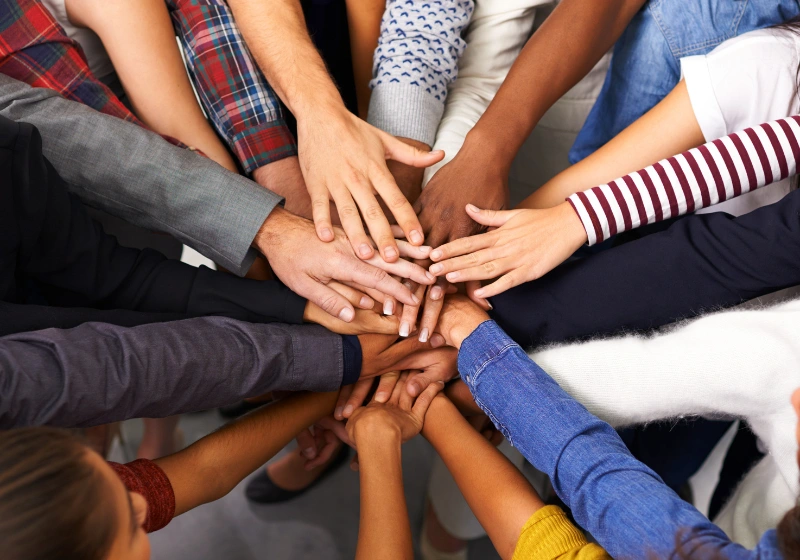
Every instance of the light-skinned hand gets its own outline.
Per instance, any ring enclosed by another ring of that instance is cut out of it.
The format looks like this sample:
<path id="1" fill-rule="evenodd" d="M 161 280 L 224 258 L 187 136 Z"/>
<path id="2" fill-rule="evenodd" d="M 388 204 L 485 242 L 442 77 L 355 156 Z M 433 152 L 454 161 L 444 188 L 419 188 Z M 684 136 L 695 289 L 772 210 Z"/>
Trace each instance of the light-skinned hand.
<path id="1" fill-rule="evenodd" d="M 365 260 L 373 258 L 374 250 L 363 227 L 362 218 L 378 248 L 382 259 L 390 263 L 397 261 L 400 255 L 388 221 L 375 194 L 381 197 L 412 245 L 422 245 L 424 241 L 423 230 L 411 205 L 397 185 L 387 167 L 386 159 L 390 159 L 416 167 L 429 167 L 445 157 L 442 151 L 424 152 L 372 126 L 346 110 L 342 104 L 323 104 L 298 117 L 298 154 L 301 168 L 311 199 L 313 218 L 319 239 L 330 243 L 336 239 L 330 216 L 330 200 L 334 201 L 344 230 L 356 255 Z"/>
<path id="2" fill-rule="evenodd" d="M 312 222 L 275 207 L 256 236 L 254 244 L 267 258 L 275 274 L 292 290 L 317 305 L 329 314 L 349 323 L 355 318 L 355 310 L 350 300 L 327 285 L 334 280 L 346 284 L 352 282 L 391 296 L 403 303 L 414 305 L 420 301 L 391 274 L 423 284 L 432 284 L 436 281 L 429 272 L 414 264 L 403 259 L 388 263 L 378 256 L 363 261 L 356 257 L 342 230 L 333 227 L 335 237 L 330 243 L 322 243 L 317 236 Z"/>
<path id="3" fill-rule="evenodd" d="M 487 210 L 468 205 L 465 210 L 471 218 L 481 225 L 497 228 L 489 232 L 457 240 L 435 248 L 431 253 L 431 259 L 436 263 L 429 268 L 430 272 L 438 277 L 444 277 L 451 282 L 463 282 L 496 279 L 496 281 L 472 292 L 476 298 L 489 298 L 520 284 L 540 278 L 571 256 L 587 239 L 583 226 L 569 203 L 565 202 L 555 207 L 546 209 L 523 209 L 507 211 Z"/>

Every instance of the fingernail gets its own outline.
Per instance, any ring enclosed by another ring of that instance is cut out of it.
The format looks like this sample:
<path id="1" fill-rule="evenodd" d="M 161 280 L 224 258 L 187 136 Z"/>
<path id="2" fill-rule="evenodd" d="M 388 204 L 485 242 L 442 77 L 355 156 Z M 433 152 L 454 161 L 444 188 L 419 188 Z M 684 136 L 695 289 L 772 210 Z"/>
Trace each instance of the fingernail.
<path id="1" fill-rule="evenodd" d="M 408 323 L 406 322 L 402 322 L 399 329 L 399 335 L 402 337 L 408 337 L 408 336 L 410 332 L 410 327 Z"/>
<path id="2" fill-rule="evenodd" d="M 444 153 L 444 151 L 440 149 L 439 149 L 429 152 L 432 154 L 439 155 Z"/>
<path id="3" fill-rule="evenodd" d="M 303 455 L 308 459 L 314 459 L 316 455 L 316 452 L 314 448 L 307 448 L 303 450 Z"/>
<path id="4" fill-rule="evenodd" d="M 456 280 L 460 275 L 460 273 L 456 271 L 447 274 L 446 277 L 451 282 Z"/>
<path id="5" fill-rule="evenodd" d="M 431 290 L 430 296 L 432 300 L 436 301 L 442 298 L 443 296 L 443 289 L 439 286 L 434 286 Z"/>
<path id="6" fill-rule="evenodd" d="M 425 275 L 428 280 L 435 280 L 435 278 L 429 271 L 425 271 Z"/>
<path id="7" fill-rule="evenodd" d="M 487 300 L 487 303 L 489 310 L 493 310 L 493 305 L 489 302 Z"/>
<path id="8" fill-rule="evenodd" d="M 333 237 L 333 233 L 330 229 L 326 228 L 325 228 L 321 230 L 322 237 L 326 239 L 332 239 Z"/>
<path id="9" fill-rule="evenodd" d="M 359 252 L 362 257 L 369 257 L 371 253 L 371 249 L 369 245 L 365 243 L 366 244 L 361 244 L 359 248 Z"/>
<path id="10" fill-rule="evenodd" d="M 390 300 L 385 300 L 383 309 L 384 315 L 390 316 L 393 314 L 394 306 L 393 302 Z"/>
<path id="11" fill-rule="evenodd" d="M 444 339 L 441 335 L 434 335 L 431 340 L 431 344 L 432 348 L 438 348 L 444 345 L 446 341 Z"/>
<path id="12" fill-rule="evenodd" d="M 379 393 L 376 393 L 375 400 L 380 403 L 385 403 L 388 399 L 387 393 L 383 392 Z"/>
<path id="13" fill-rule="evenodd" d="M 374 303 L 372 299 L 366 296 L 363 296 L 360 301 L 360 306 L 363 307 L 367 308 L 368 307 L 373 307 L 371 306 L 375 304 Z"/>
<path id="14" fill-rule="evenodd" d="M 438 259 L 442 257 L 442 251 L 438 249 L 436 249 L 431 253 L 431 257 L 434 259 Z"/>
<path id="15" fill-rule="evenodd" d="M 337 407 L 335 410 L 334 416 L 338 419 L 341 419 L 342 417 L 343 407 Z"/>
<path id="16" fill-rule="evenodd" d="M 429 246 L 421 246 L 417 247 L 417 249 L 424 254 L 430 253 L 430 252 L 432 248 Z"/>
<path id="17" fill-rule="evenodd" d="M 483 289 L 479 289 L 474 292 L 474 295 L 478 297 L 482 297 L 484 292 L 483 293 Z"/>
<path id="18" fill-rule="evenodd" d="M 353 406 L 351 405 L 346 405 L 343 412 L 343 416 L 348 417 L 353 411 Z"/>
<path id="19" fill-rule="evenodd" d="M 428 341 L 429 332 L 429 328 L 423 328 L 420 334 L 419 339 L 420 342 L 424 343 Z"/>
<path id="20" fill-rule="evenodd" d="M 438 385 L 439 383 L 441 387 L 444 387 L 445 386 L 445 382 L 440 380 L 441 381 L 437 381 Z"/>
<path id="21" fill-rule="evenodd" d="M 402 285 L 410 291 L 413 291 L 413 287 L 410 281 L 404 281 Z"/>
<path id="22" fill-rule="evenodd" d="M 475 206 L 471 204 L 467 204 L 467 209 L 472 212 L 477 213 L 481 211 Z"/>
<path id="23" fill-rule="evenodd" d="M 415 305 L 419 305 L 420 301 L 419 297 L 412 293 L 412 300 Z"/>
<path id="24" fill-rule="evenodd" d="M 354 316 L 354 311 L 349 308 L 345 308 L 339 313 L 339 317 L 342 321 L 346 322 L 350 322 L 353 320 Z"/>
<path id="25" fill-rule="evenodd" d="M 397 257 L 397 252 L 393 247 L 389 247 L 384 250 L 385 259 L 393 259 Z"/>
<path id="26" fill-rule="evenodd" d="M 415 397 L 416 397 L 419 392 L 419 388 L 417 384 L 413 383 L 408 386 L 408 392 L 410 396 Z"/>
<path id="27" fill-rule="evenodd" d="M 422 243 L 423 239 L 424 239 L 421 233 L 417 230 L 412 230 L 409 235 L 410 239 L 412 243 L 417 244 Z"/>
<path id="28" fill-rule="evenodd" d="M 430 267 L 429 271 L 434 274 L 437 274 L 443 270 L 443 265 L 439 264 L 434 264 Z"/>

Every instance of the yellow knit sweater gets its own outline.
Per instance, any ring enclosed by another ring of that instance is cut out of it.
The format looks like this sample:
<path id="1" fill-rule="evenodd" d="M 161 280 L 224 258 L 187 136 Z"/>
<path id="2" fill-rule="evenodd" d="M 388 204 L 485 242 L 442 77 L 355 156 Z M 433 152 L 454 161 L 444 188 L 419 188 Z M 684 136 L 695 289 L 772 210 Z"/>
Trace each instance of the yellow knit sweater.
<path id="1" fill-rule="evenodd" d="M 514 553 L 512 560 L 607 560 L 611 558 L 600 546 L 588 543 L 583 533 L 570 522 L 563 510 L 555 506 L 546 506 L 532 515 L 523 528 Z"/>

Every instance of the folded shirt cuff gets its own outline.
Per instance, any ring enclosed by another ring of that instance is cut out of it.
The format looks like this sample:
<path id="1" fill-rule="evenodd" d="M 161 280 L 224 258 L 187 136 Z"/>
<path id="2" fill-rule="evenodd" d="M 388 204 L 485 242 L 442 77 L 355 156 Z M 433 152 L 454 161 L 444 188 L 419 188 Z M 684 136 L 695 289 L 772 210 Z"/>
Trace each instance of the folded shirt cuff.
<path id="1" fill-rule="evenodd" d="M 342 335 L 343 362 L 343 373 L 341 386 L 351 385 L 357 382 L 359 379 L 362 367 L 362 349 L 358 337 L 353 335 Z"/>
<path id="2" fill-rule="evenodd" d="M 681 58 L 680 62 L 682 77 L 685 81 L 692 109 L 707 143 L 708 142 L 725 136 L 729 134 L 722 111 L 717 100 L 708 64 L 708 58 L 704 55 Z"/>
<path id="3" fill-rule="evenodd" d="M 297 155 L 297 148 L 295 140 L 284 120 L 275 120 L 248 128 L 238 133 L 232 138 L 231 147 L 245 172 L 249 174 L 263 166 L 288 157 Z"/>
<path id="4" fill-rule="evenodd" d="M 421 87 L 400 83 L 378 85 L 374 88 L 371 94 L 368 117 L 368 122 L 374 126 L 394 136 L 408 138 L 433 146 L 438 128 L 444 112 L 445 104 L 424 91 Z"/>

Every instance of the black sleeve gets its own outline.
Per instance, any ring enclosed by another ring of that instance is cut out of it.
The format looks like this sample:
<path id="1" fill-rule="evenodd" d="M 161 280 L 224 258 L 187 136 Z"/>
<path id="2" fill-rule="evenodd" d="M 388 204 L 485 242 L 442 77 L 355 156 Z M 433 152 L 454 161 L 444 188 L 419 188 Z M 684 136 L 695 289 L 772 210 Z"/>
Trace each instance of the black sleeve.
<path id="1" fill-rule="evenodd" d="M 628 330 L 647 330 L 708 311 L 731 306 L 762 295 L 800 284 L 800 191 L 794 191 L 778 202 L 737 218 L 721 213 L 686 216 L 664 231 L 562 266 L 539 280 L 519 286 L 492 299 L 493 317 L 511 337 L 526 347 L 612 334 Z"/>
<path id="2" fill-rule="evenodd" d="M 202 267 L 198 269 L 167 258 L 155 251 L 121 247 L 114 237 L 104 233 L 101 226 L 92 220 L 77 197 L 69 194 L 63 181 L 42 155 L 40 136 L 33 126 L 18 122 L 19 131 L 14 156 L 13 205 L 21 241 L 18 260 L 25 275 L 41 284 L 41 291 L 51 305 L 66 307 L 94 307 L 106 309 L 124 309 L 153 313 L 181 313 L 190 316 L 219 315 L 255 322 L 301 323 L 305 301 L 277 281 L 263 282 L 239 278 Z"/>

